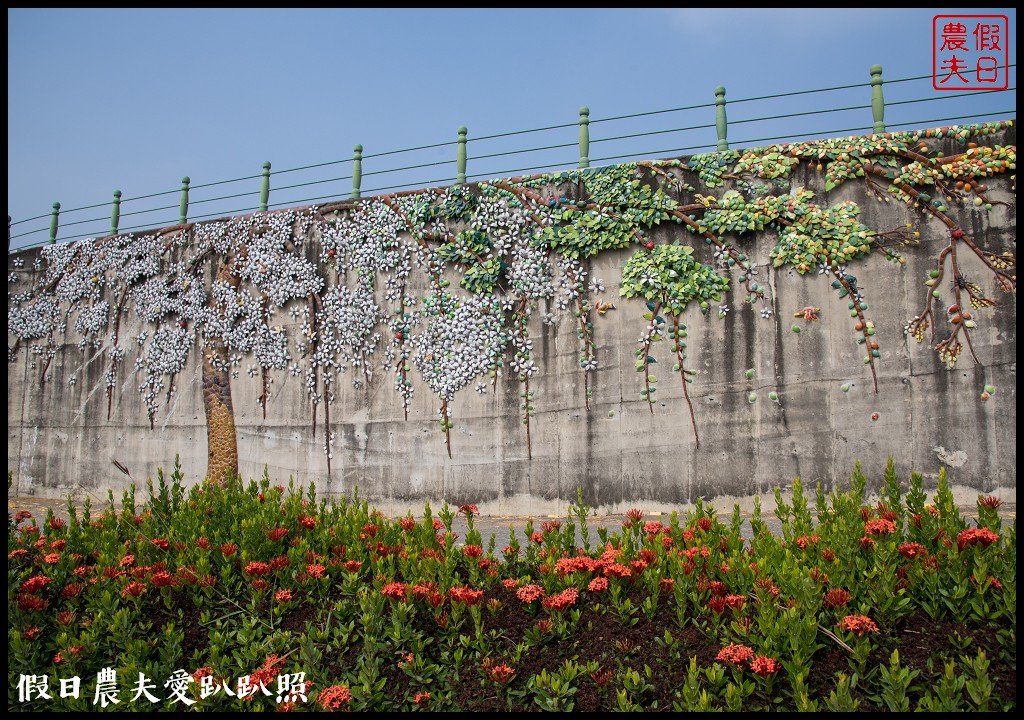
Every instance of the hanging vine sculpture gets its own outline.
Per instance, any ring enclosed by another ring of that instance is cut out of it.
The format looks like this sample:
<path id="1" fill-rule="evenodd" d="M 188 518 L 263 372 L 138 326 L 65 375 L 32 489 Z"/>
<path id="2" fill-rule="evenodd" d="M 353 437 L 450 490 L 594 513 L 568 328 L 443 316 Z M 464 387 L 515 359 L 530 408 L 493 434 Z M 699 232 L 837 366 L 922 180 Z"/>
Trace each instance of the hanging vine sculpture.
<path id="1" fill-rule="evenodd" d="M 323 444 L 329 473 L 334 441 L 330 413 L 336 386 L 347 372 L 354 389 L 372 383 L 377 372 L 391 373 L 406 416 L 415 394 L 413 367 L 440 403 L 438 421 L 451 457 L 455 395 L 475 381 L 479 394 L 495 388 L 503 371 L 519 381 L 527 457 L 532 457 L 530 426 L 537 400 L 529 382 L 539 371 L 529 330 L 535 313 L 548 325 L 570 312 L 577 331 L 584 405 L 591 406 L 591 372 L 597 368 L 594 319 L 614 306 L 600 299 L 604 281 L 589 277 L 588 259 L 602 252 L 637 248 L 624 265 L 619 295 L 647 303 L 634 366 L 644 379 L 640 393 L 654 412 L 653 344 L 667 337 L 699 448 L 696 419 L 688 388 L 697 371 L 687 369 L 685 314 L 692 304 L 705 314 L 737 285 L 765 319 L 772 318 L 765 287 L 757 282 L 757 263 L 739 247 L 745 235 L 769 229 L 779 236 L 769 256 L 773 267 L 792 266 L 800 275 L 818 271 L 847 303 L 877 392 L 878 345 L 865 296 L 849 267 L 874 251 L 902 264 L 901 248 L 920 242 L 910 227 L 876 230 L 860 222 L 857 204 L 818 205 L 810 189 L 790 186 L 792 173 L 803 164 L 824 175 L 826 191 L 858 178 L 878 200 L 904 202 L 938 219 L 949 229 L 930 275 L 924 309 L 904 329 L 919 342 L 936 329 L 941 280 L 951 273 L 954 303 L 948 308 L 949 336 L 933 344 L 941 360 L 952 368 L 966 344 L 977 362 L 971 341 L 975 312 L 996 305 L 979 284 L 965 277 L 958 253 L 972 253 L 993 275 L 997 289 L 1015 295 L 1015 255 L 984 248 L 955 222 L 949 208 L 980 212 L 992 209 L 986 179 L 1015 170 L 1015 146 L 979 146 L 972 140 L 1012 126 L 1008 122 L 777 146 L 486 182 L 168 228 L 157 232 L 46 246 L 34 262 L 40 278 L 30 289 L 17 293 L 23 259 L 15 257 L 9 279 L 9 363 L 25 344 L 43 385 L 71 324 L 82 353 L 105 355 L 108 417 L 124 358 L 137 346 L 134 372 L 152 425 L 162 399 L 169 402 L 195 342 L 200 344 L 211 479 L 239 472 L 231 384 L 248 356 L 248 375 L 262 379 L 259 401 L 265 418 L 274 372 L 303 376 L 312 407 L 311 430 L 316 437 L 318 409 L 323 409 Z M 651 228 L 674 221 L 709 247 L 713 264 L 704 264 L 689 245 L 657 240 Z M 136 338 L 120 338 L 119 327 L 125 315 L 134 315 L 143 329 Z M 294 338 L 274 319 L 284 312 L 301 326 Z M 424 274 L 429 292 L 420 298 L 412 289 L 413 272 Z M 938 151 L 953 141 L 967 145 L 949 155 Z M 557 312 L 538 313 L 542 300 Z"/>

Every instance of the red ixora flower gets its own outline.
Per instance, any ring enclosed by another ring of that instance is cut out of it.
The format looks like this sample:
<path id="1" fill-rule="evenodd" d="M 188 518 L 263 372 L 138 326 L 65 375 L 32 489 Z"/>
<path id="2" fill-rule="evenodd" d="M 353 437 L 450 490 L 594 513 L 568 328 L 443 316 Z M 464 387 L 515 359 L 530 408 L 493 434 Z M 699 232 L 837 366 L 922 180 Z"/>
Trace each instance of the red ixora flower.
<path id="1" fill-rule="evenodd" d="M 926 548 L 922 545 L 918 543 L 904 543 L 898 547 L 898 552 L 906 558 L 909 559 L 913 559 L 927 554 Z"/>
<path id="2" fill-rule="evenodd" d="M 463 504 L 459 509 L 458 513 L 462 513 L 468 517 L 478 515 L 479 511 L 477 505 L 473 504 Z"/>
<path id="3" fill-rule="evenodd" d="M 31 625 L 33 626 L 26 626 L 23 631 L 23 636 L 25 639 L 30 641 L 35 639 L 40 635 L 40 630 L 38 626 Z"/>
<path id="4" fill-rule="evenodd" d="M 609 580 L 605 577 L 597 577 L 590 581 L 587 588 L 590 592 L 601 593 L 608 589 L 609 585 Z"/>
<path id="5" fill-rule="evenodd" d="M 403 518 L 398 522 L 402 530 L 408 532 L 414 530 L 417 526 L 417 522 L 412 518 L 405 517 L 407 518 Z"/>
<path id="6" fill-rule="evenodd" d="M 280 590 L 275 594 L 275 598 L 278 603 L 285 603 L 290 602 L 293 598 L 293 594 L 291 590 Z"/>
<path id="7" fill-rule="evenodd" d="M 269 564 L 261 561 L 252 561 L 245 566 L 244 571 L 247 574 L 254 577 L 259 577 L 270 573 L 271 571 Z"/>
<path id="8" fill-rule="evenodd" d="M 570 587 L 557 594 L 546 597 L 542 601 L 542 606 L 546 609 L 563 610 L 575 604 L 578 596 L 578 590 L 574 587 Z"/>
<path id="9" fill-rule="evenodd" d="M 515 671 L 505 663 L 501 663 L 497 665 L 491 665 L 488 659 L 484 661 L 483 667 L 488 676 L 492 681 L 500 683 L 507 683 L 514 677 Z"/>
<path id="10" fill-rule="evenodd" d="M 865 524 L 865 531 L 866 535 L 886 535 L 894 533 L 896 529 L 895 523 L 890 520 L 884 519 L 869 520 Z"/>
<path id="11" fill-rule="evenodd" d="M 325 571 L 325 567 L 320 564 L 308 564 L 306 568 L 306 572 L 312 577 L 318 578 L 322 577 Z"/>
<path id="12" fill-rule="evenodd" d="M 22 593 L 18 595 L 18 607 L 22 610 L 43 610 L 48 606 L 48 602 L 39 596 L 27 593 Z"/>
<path id="13" fill-rule="evenodd" d="M 750 669 L 756 674 L 763 677 L 767 677 L 778 671 L 779 667 L 779 663 L 774 659 L 766 656 L 760 655 L 750 662 Z"/>
<path id="14" fill-rule="evenodd" d="M 288 532 L 288 528 L 279 527 L 269 531 L 266 536 L 272 541 L 276 541 L 279 540 L 285 536 Z"/>
<path id="15" fill-rule="evenodd" d="M 526 584 L 516 590 L 516 594 L 522 603 L 530 603 L 544 596 L 545 592 L 542 586 L 534 584 Z"/>
<path id="16" fill-rule="evenodd" d="M 146 591 L 146 586 L 136 580 L 130 583 L 123 589 L 121 594 L 123 598 L 132 597 L 138 597 Z"/>
<path id="17" fill-rule="evenodd" d="M 633 522 L 640 522 L 646 514 L 641 510 L 636 508 L 632 508 L 626 512 L 626 516 Z"/>
<path id="18" fill-rule="evenodd" d="M 480 557 L 483 553 L 483 548 L 478 545 L 466 545 L 462 551 L 464 556 L 472 558 L 476 558 Z"/>
<path id="19" fill-rule="evenodd" d="M 722 649 L 715 658 L 718 660 L 729 663 L 739 668 L 743 667 L 744 663 L 748 662 L 754 659 L 754 654 L 752 649 L 746 646 L 738 644 L 730 644 Z"/>
<path id="20" fill-rule="evenodd" d="M 337 710 L 342 709 L 351 701 L 352 697 L 351 693 L 348 687 L 344 685 L 334 685 L 321 690 L 318 697 L 318 703 L 326 710 Z"/>
<path id="21" fill-rule="evenodd" d="M 153 538 L 152 543 L 161 549 L 166 551 L 169 547 L 169 543 L 166 539 L 158 538 Z"/>
<path id="22" fill-rule="evenodd" d="M 429 692 L 423 692 L 419 693 L 416 693 L 413 698 L 416 705 L 424 708 L 428 706 L 431 695 Z"/>
<path id="23" fill-rule="evenodd" d="M 62 518 L 54 517 L 49 520 L 50 529 L 55 530 L 59 530 L 65 527 L 68 523 Z"/>
<path id="24" fill-rule="evenodd" d="M 166 571 L 160 571 L 153 574 L 151 581 L 154 588 L 158 588 L 168 586 L 173 586 L 175 582 L 174 576 L 170 573 Z"/>
<path id="25" fill-rule="evenodd" d="M 993 509 L 999 508 L 1003 502 L 1001 499 L 994 496 L 987 496 L 983 497 L 979 496 L 977 503 L 979 507 L 985 507 Z"/>
<path id="26" fill-rule="evenodd" d="M 466 587 L 454 587 L 449 589 L 449 596 L 453 602 L 473 606 L 477 605 L 481 602 L 484 592 L 483 590 L 476 590 Z"/>
<path id="27" fill-rule="evenodd" d="M 873 633 L 878 631 L 878 626 L 868 617 L 861 615 L 848 615 L 838 622 L 837 626 L 844 630 L 854 633 L 860 637 L 867 633 Z"/>
<path id="28" fill-rule="evenodd" d="M 221 553 L 227 558 L 232 556 L 237 550 L 237 545 L 233 543 L 225 543 L 220 546 Z"/>
<path id="29" fill-rule="evenodd" d="M 970 528 L 958 533 L 957 540 L 958 550 L 963 551 L 967 546 L 974 545 L 979 545 L 986 547 L 998 541 L 1000 536 L 987 528 Z"/>
<path id="30" fill-rule="evenodd" d="M 21 591 L 27 593 L 34 593 L 51 583 L 51 579 L 41 574 L 37 574 L 23 582 L 21 586 Z"/>
<path id="31" fill-rule="evenodd" d="M 302 527 L 309 529 L 315 528 L 317 520 L 316 517 L 305 515 L 299 516 L 299 522 Z"/>
<path id="32" fill-rule="evenodd" d="M 825 606 L 834 608 L 838 607 L 842 607 L 849 603 L 852 597 L 851 593 L 847 590 L 843 588 L 837 588 L 824 593 L 823 602 Z"/>
<path id="33" fill-rule="evenodd" d="M 407 590 L 406 584 L 399 582 L 393 582 L 384 585 L 381 590 L 381 594 L 387 597 L 397 600 L 403 600 L 406 598 Z"/>

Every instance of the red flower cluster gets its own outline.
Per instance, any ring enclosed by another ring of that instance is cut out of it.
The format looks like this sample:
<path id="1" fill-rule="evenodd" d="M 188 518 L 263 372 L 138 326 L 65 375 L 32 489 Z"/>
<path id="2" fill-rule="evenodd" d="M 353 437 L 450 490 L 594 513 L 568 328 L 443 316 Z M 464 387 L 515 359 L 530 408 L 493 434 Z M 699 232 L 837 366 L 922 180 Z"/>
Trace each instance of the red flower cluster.
<path id="1" fill-rule="evenodd" d="M 997 509 L 1002 505 L 1003 501 L 999 498 L 993 496 L 979 497 L 977 503 L 979 507 L 985 507 L 993 509 Z"/>
<path id="2" fill-rule="evenodd" d="M 259 561 L 252 561 L 245 566 L 244 571 L 247 574 L 254 577 L 259 577 L 270 573 L 271 571 L 269 564 Z"/>
<path id="3" fill-rule="evenodd" d="M 220 546 L 220 549 L 225 558 L 230 557 L 237 551 L 237 545 L 233 543 L 225 543 Z"/>
<path id="4" fill-rule="evenodd" d="M 999 540 L 999 535 L 986 528 L 971 528 L 960 532 L 957 537 L 958 550 L 962 551 L 967 547 L 973 545 L 980 545 L 984 547 L 991 545 Z"/>
<path id="5" fill-rule="evenodd" d="M 588 585 L 587 589 L 592 592 L 600 593 L 608 589 L 609 585 L 609 580 L 605 577 L 596 577 Z"/>
<path id="6" fill-rule="evenodd" d="M 429 705 L 429 702 L 431 695 L 429 692 L 423 692 L 419 693 L 416 693 L 413 698 L 416 705 L 420 707 L 425 708 Z"/>
<path id="7" fill-rule="evenodd" d="M 401 529 L 406 532 L 409 532 L 413 530 L 417 527 L 417 522 L 412 518 L 405 517 L 407 518 L 402 518 L 399 522 Z"/>
<path id="8" fill-rule="evenodd" d="M 516 594 L 522 603 L 531 603 L 543 597 L 545 593 L 544 589 L 542 587 L 535 584 L 526 584 L 516 590 Z"/>
<path id="9" fill-rule="evenodd" d="M 519 586 L 519 580 L 515 578 L 507 578 L 501 581 L 506 590 L 512 590 Z"/>
<path id="10" fill-rule="evenodd" d="M 280 590 L 275 593 L 275 598 L 278 603 L 285 603 L 289 602 L 293 599 L 293 595 L 292 591 L 288 590 Z"/>
<path id="11" fill-rule="evenodd" d="M 142 593 L 146 591 L 146 587 L 141 582 L 133 581 L 124 588 L 121 594 L 122 598 L 133 597 L 139 597 Z"/>
<path id="12" fill-rule="evenodd" d="M 480 557 L 483 553 L 483 548 L 478 545 L 466 545 L 462 551 L 463 555 L 470 558 L 476 558 Z"/>
<path id="13" fill-rule="evenodd" d="M 84 592 L 88 587 L 83 583 L 74 582 L 76 583 L 71 583 L 65 586 L 62 591 L 62 596 L 67 599 L 70 599 L 76 597 Z"/>
<path id="14" fill-rule="evenodd" d="M 306 515 L 301 515 L 299 518 L 299 522 L 301 526 L 308 529 L 313 529 L 316 525 L 317 520 L 315 517 Z"/>
<path id="15" fill-rule="evenodd" d="M 48 606 L 48 602 L 36 595 L 24 593 L 18 595 L 18 607 L 22 610 L 43 610 Z"/>
<path id="16" fill-rule="evenodd" d="M 323 565 L 316 563 L 306 565 L 306 571 L 311 577 L 318 578 L 323 577 L 324 573 L 326 569 Z"/>
<path id="17" fill-rule="evenodd" d="M 848 604 L 852 597 L 851 593 L 847 590 L 842 588 L 838 588 L 826 592 L 822 601 L 825 606 L 833 608 L 839 607 L 843 607 Z"/>
<path id="18" fill-rule="evenodd" d="M 546 597 L 542 601 L 542 606 L 546 609 L 563 610 L 574 605 L 578 597 L 578 590 L 574 587 L 570 587 L 557 594 Z"/>
<path id="19" fill-rule="evenodd" d="M 729 607 L 735 610 L 742 610 L 745 604 L 746 596 L 738 594 L 731 594 L 725 596 L 724 600 Z"/>
<path id="20" fill-rule="evenodd" d="M 802 549 L 806 549 L 807 546 L 811 544 L 817 544 L 820 540 L 820 536 L 816 535 L 810 536 L 802 536 L 794 540 L 795 544 Z"/>
<path id="21" fill-rule="evenodd" d="M 68 523 L 62 518 L 54 517 L 49 520 L 50 529 L 55 530 L 59 530 L 65 527 Z"/>
<path id="22" fill-rule="evenodd" d="M 469 606 L 473 606 L 477 605 L 481 602 L 484 592 L 483 590 L 476 590 L 466 587 L 451 587 L 448 592 L 449 596 L 454 603 L 461 603 Z"/>
<path id="23" fill-rule="evenodd" d="M 400 582 L 392 582 L 382 586 L 381 594 L 387 597 L 397 600 L 404 600 L 407 593 L 407 585 Z"/>
<path id="24" fill-rule="evenodd" d="M 458 512 L 463 514 L 469 517 L 474 516 L 480 514 L 477 505 L 473 504 L 464 504 L 460 507 Z"/>
<path id="25" fill-rule="evenodd" d="M 272 530 L 267 533 L 267 537 L 272 541 L 277 541 L 284 537 L 288 532 L 288 528 L 280 527 Z"/>
<path id="26" fill-rule="evenodd" d="M 645 515 L 644 511 L 634 508 L 626 512 L 626 516 L 633 522 L 640 522 Z"/>
<path id="27" fill-rule="evenodd" d="M 357 572 L 361 569 L 362 563 L 361 561 L 353 560 L 349 560 L 344 563 L 345 569 L 350 572 Z"/>
<path id="28" fill-rule="evenodd" d="M 754 659 L 754 653 L 752 649 L 746 646 L 737 644 L 730 644 L 721 650 L 715 659 L 732 664 L 738 668 L 742 668 L 744 664 Z"/>
<path id="29" fill-rule="evenodd" d="M 779 668 L 779 664 L 775 659 L 762 655 L 757 657 L 750 663 L 750 669 L 756 674 L 763 677 L 767 677 L 777 672 Z"/>
<path id="30" fill-rule="evenodd" d="M 23 582 L 21 586 L 21 591 L 25 593 L 35 593 L 51 583 L 51 579 L 41 574 L 37 574 Z"/>
<path id="31" fill-rule="evenodd" d="M 161 538 L 154 538 L 151 542 L 162 550 L 168 550 L 169 546 L 169 542 L 165 539 Z"/>
<path id="32" fill-rule="evenodd" d="M 909 559 L 913 559 L 927 554 L 926 548 L 922 545 L 918 543 L 904 543 L 898 547 L 898 552 L 906 558 Z"/>
<path id="33" fill-rule="evenodd" d="M 890 520 L 884 519 L 877 519 L 875 520 L 870 520 L 865 523 L 865 531 L 866 535 L 888 535 L 894 533 L 896 529 L 895 523 Z"/>
<path id="34" fill-rule="evenodd" d="M 603 568 L 603 574 L 607 577 L 613 577 L 625 579 L 631 578 L 633 574 L 629 568 L 619 563 L 612 563 Z"/>
<path id="35" fill-rule="evenodd" d="M 502 683 L 507 683 L 514 677 L 515 671 L 505 663 L 492 666 L 486 658 L 482 666 L 490 679 L 495 682 Z"/>
<path id="36" fill-rule="evenodd" d="M 172 586 L 174 583 L 174 576 L 170 573 L 165 571 L 161 571 L 153 574 L 151 581 L 153 587 L 158 588 L 168 586 Z"/>
<path id="37" fill-rule="evenodd" d="M 861 615 L 848 615 L 838 622 L 837 626 L 844 630 L 854 633 L 860 637 L 867 633 L 873 633 L 878 631 L 877 625 L 868 617 Z"/>

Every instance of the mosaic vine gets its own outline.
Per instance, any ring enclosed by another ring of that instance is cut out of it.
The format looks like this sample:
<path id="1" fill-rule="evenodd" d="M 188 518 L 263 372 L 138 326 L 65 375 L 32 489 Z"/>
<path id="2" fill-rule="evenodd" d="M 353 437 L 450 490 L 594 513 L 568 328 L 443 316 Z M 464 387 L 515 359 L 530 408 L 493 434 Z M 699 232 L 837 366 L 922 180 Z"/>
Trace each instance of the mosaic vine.
<path id="1" fill-rule="evenodd" d="M 493 393 L 502 374 L 517 380 L 526 452 L 532 459 L 531 421 L 543 401 L 530 382 L 542 369 L 530 337 L 537 325 L 571 321 L 577 336 L 584 405 L 590 411 L 598 319 L 612 308 L 602 279 L 591 276 L 589 259 L 605 251 L 630 251 L 617 294 L 645 305 L 635 355 L 641 396 L 653 414 L 657 388 L 655 344 L 664 340 L 694 430 L 695 446 L 700 447 L 698 423 L 690 393 L 698 372 L 687 365 L 687 319 L 697 313 L 724 318 L 731 310 L 724 297 L 742 298 L 764 321 L 774 321 L 767 280 L 758 276 L 759 265 L 824 276 L 839 297 L 847 300 L 854 332 L 877 392 L 879 345 L 865 292 L 852 268 L 875 252 L 900 265 L 907 247 L 937 244 L 911 227 L 869 228 L 855 202 L 830 204 L 793 180 L 799 169 L 822 175 L 825 192 L 859 181 L 881 202 L 903 202 L 947 227 L 928 277 L 921 312 L 906 323 L 905 334 L 923 343 L 927 330 L 940 360 L 952 368 L 966 346 L 977 362 L 971 339 L 979 313 L 998 305 L 993 292 L 1015 295 L 1015 254 L 986 248 L 955 221 L 952 214 L 992 210 L 988 178 L 1008 174 L 1015 193 L 1015 146 L 979 146 L 974 140 L 1012 126 L 1009 122 L 794 144 L 498 180 L 168 228 L 157 232 L 46 246 L 35 261 L 36 283 L 25 289 L 23 259 L 15 256 L 9 278 L 9 364 L 25 349 L 42 386 L 49 380 L 52 360 L 71 338 L 88 360 L 103 355 L 109 419 L 115 385 L 132 376 L 152 425 L 194 350 L 200 351 L 211 477 L 239 471 L 231 383 L 243 369 L 262 384 L 257 400 L 266 418 L 275 373 L 302 378 L 312 407 L 311 434 L 321 433 L 329 473 L 335 440 L 331 414 L 342 381 L 361 391 L 372 383 L 391 382 L 406 419 L 419 390 L 438 397 L 438 424 L 449 457 L 459 392 Z M 991 291 L 963 272 L 961 254 L 972 254 L 994 277 Z M 749 236 L 768 231 L 778 238 L 767 259 L 748 257 Z M 941 283 L 949 275 L 954 302 L 941 312 Z M 135 338 L 120 336 L 125 316 L 143 328 Z M 793 315 L 815 321 L 821 309 L 807 306 Z M 654 227 L 672 222 L 682 233 L 652 233 Z M 944 320 L 949 334 L 935 341 L 935 334 Z M 136 356 L 132 370 L 123 367 L 130 352 Z"/>

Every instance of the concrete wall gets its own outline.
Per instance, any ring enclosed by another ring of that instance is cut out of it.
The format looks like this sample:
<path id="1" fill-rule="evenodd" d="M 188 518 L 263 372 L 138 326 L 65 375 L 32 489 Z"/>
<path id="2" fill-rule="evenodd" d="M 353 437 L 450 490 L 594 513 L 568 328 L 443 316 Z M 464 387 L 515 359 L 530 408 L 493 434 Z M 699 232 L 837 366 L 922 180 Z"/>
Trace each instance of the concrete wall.
<path id="1" fill-rule="evenodd" d="M 904 479 L 913 468 L 932 486 L 942 465 L 963 502 L 982 492 L 1015 501 L 1016 435 L 1016 298 L 994 290 L 991 276 L 974 258 L 961 254 L 968 278 L 981 284 L 999 306 L 978 312 L 978 329 L 972 334 L 977 365 L 966 351 L 954 370 L 947 370 L 930 348 L 905 337 L 902 326 L 922 310 L 927 290 L 922 284 L 949 235 L 946 227 L 901 203 L 873 200 L 859 181 L 825 194 L 820 174 L 800 168 L 790 185 L 813 188 L 824 205 L 851 198 L 862 207 L 861 221 L 883 230 L 914 222 L 921 230 L 921 245 L 906 251 L 906 264 L 894 265 L 875 252 L 856 271 L 881 345 L 876 394 L 846 304 L 820 275 L 772 268 L 768 254 L 778 238 L 766 231 L 743 241 L 770 298 L 771 318 L 766 320 L 735 291 L 722 298 L 731 309 L 725 318 L 688 309 L 689 367 L 700 371 L 689 388 L 700 436 L 699 450 L 666 341 L 655 346 L 658 397 L 653 414 L 640 394 L 643 377 L 632 368 L 637 340 L 645 325 L 643 303 L 617 297 L 622 267 L 633 250 L 605 252 L 586 262 L 592 276 L 604 280 L 602 297 L 618 307 L 593 321 L 599 368 L 591 374 L 592 399 L 585 409 L 574 316 L 544 300 L 529 323 L 540 373 L 531 380 L 537 412 L 531 425 L 532 457 L 528 461 L 520 402 L 521 383 L 505 375 L 484 395 L 465 387 L 453 403 L 452 459 L 436 422 L 440 402 L 414 372 L 416 393 L 406 421 L 390 374 L 357 388 L 342 382 L 330 411 L 335 440 L 331 476 L 327 475 L 321 407 L 313 437 L 311 404 L 300 377 L 275 372 L 266 420 L 257 402 L 260 380 L 246 375 L 247 357 L 232 385 L 242 476 L 259 478 L 267 464 L 272 481 L 314 482 L 322 494 L 358 493 L 391 513 L 422 507 L 423 501 L 474 502 L 487 514 L 562 514 L 580 485 L 588 502 L 604 511 L 676 509 L 704 496 L 721 507 L 789 485 L 795 476 L 831 488 L 846 482 L 858 458 L 876 486 L 890 454 Z M 55 497 L 69 493 L 99 497 L 130 482 L 112 464 L 115 459 L 140 483 L 180 455 L 188 481 L 198 481 L 206 471 L 207 454 L 199 353 L 194 350 L 169 402 L 163 403 L 152 430 L 137 390 L 132 343 L 121 368 L 108 421 L 103 348 L 80 352 L 70 331 L 39 385 L 44 360 L 23 348 L 8 366 L 8 464 L 17 494 Z M 949 212 L 980 245 L 996 251 L 1015 251 L 1015 200 L 1006 178 L 993 178 L 989 195 L 1008 202 L 987 213 L 953 209 Z M 678 237 L 710 264 L 710 250 L 695 236 L 674 225 L 654 229 L 658 243 Z M 12 292 L 31 284 L 33 251 L 10 256 L 8 269 L 21 275 Z M 817 322 L 793 318 L 805 306 L 821 307 Z M 127 339 L 140 331 L 125 320 L 120 331 Z M 539 315 L 555 311 L 556 325 L 541 324 Z M 997 390 L 985 403 L 979 399 L 986 384 Z M 943 317 L 949 291 L 938 308 Z"/>

